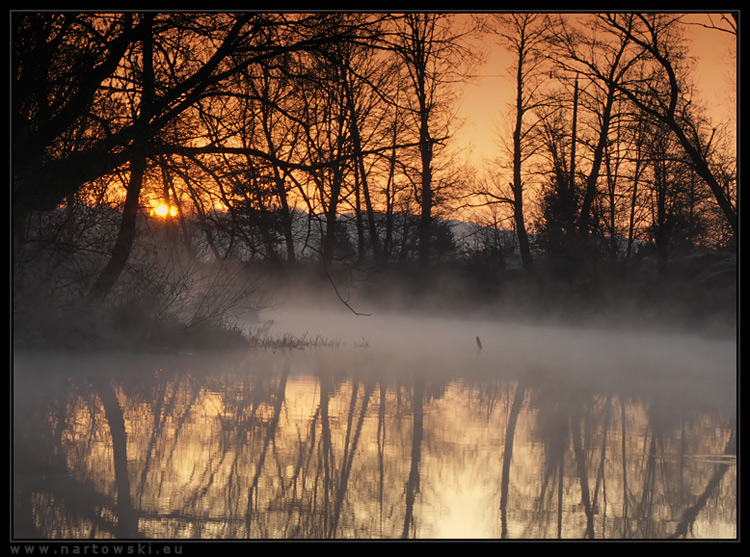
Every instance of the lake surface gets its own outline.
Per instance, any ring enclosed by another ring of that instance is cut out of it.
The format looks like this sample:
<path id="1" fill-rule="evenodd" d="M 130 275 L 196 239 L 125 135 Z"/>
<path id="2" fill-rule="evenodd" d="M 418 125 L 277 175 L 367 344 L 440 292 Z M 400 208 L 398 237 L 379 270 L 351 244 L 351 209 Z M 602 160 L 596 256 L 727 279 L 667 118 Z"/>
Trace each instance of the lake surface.
<path id="1" fill-rule="evenodd" d="M 737 538 L 736 393 L 736 341 L 693 336 L 499 324 L 393 319 L 343 327 L 349 336 L 336 345 L 312 348 L 172 355 L 15 353 L 13 374 L 13 534 L 16 539 L 377 539 L 409 538 L 606 539 L 733 539 Z M 296 319 L 299 328 L 314 326 Z"/>

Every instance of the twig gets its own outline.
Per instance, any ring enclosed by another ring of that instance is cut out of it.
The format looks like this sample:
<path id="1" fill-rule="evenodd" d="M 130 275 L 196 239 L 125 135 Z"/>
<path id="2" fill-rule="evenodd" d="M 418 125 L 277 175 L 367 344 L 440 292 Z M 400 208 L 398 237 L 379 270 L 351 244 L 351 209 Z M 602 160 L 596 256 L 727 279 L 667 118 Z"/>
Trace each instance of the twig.
<path id="1" fill-rule="evenodd" d="M 328 267 L 326 263 L 324 263 L 323 266 L 324 271 L 336 295 L 339 299 L 354 315 L 359 316 L 371 316 L 371 313 L 362 313 L 355 310 L 348 302 L 348 297 L 346 300 L 342 297 L 337 288 L 334 281 L 330 275 L 328 271 Z"/>

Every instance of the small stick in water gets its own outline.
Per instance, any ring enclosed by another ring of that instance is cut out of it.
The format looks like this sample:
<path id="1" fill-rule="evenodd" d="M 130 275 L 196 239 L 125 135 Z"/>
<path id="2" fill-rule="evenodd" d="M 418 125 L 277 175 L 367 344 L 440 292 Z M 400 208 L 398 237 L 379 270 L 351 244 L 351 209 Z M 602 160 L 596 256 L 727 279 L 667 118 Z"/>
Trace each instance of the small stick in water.
<path id="1" fill-rule="evenodd" d="M 476 343 L 480 352 L 482 349 L 482 344 L 480 339 L 479 336 L 476 336 Z"/>

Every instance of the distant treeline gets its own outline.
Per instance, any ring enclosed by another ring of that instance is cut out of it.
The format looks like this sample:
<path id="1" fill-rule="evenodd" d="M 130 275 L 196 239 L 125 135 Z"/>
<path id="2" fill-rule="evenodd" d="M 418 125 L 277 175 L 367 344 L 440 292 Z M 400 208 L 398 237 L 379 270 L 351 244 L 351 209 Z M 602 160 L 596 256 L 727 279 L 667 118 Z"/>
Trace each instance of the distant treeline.
<path id="1" fill-rule="evenodd" d="M 694 94 L 681 14 L 534 14 L 202 13 L 94 13 L 12 12 L 12 176 L 14 308 L 29 323 L 58 311 L 62 320 L 71 307 L 117 306 L 135 298 L 169 315 L 189 312 L 189 321 L 215 319 L 246 298 L 258 278 L 217 277 L 259 264 L 288 268 L 317 265 L 332 281 L 337 267 L 368 274 L 401 265 L 427 277 L 436 264 L 456 266 L 494 292 L 504 281 L 585 285 L 647 260 L 659 277 L 668 276 L 671 263 L 702 254 L 734 254 L 737 229 L 737 155 L 732 128 L 712 122 Z M 488 118 L 510 110 L 511 120 L 495 163 L 468 162 L 453 141 L 460 90 L 481 62 L 481 43 L 496 38 L 510 54 L 513 106 L 487 106 Z M 174 208 L 163 217 L 153 212 L 159 203 Z M 730 18 L 717 33 L 737 31 Z"/>

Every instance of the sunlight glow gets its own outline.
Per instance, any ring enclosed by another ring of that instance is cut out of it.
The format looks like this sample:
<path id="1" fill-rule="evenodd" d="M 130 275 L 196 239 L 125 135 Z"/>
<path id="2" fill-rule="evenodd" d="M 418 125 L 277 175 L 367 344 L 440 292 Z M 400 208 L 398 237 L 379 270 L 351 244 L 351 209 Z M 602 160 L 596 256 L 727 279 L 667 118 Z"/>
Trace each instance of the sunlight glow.
<path id="1" fill-rule="evenodd" d="M 161 203 L 153 208 L 151 212 L 152 215 L 156 215 L 165 218 L 168 216 L 172 216 L 173 217 L 177 215 L 177 208 L 173 206 L 168 205 Z"/>

